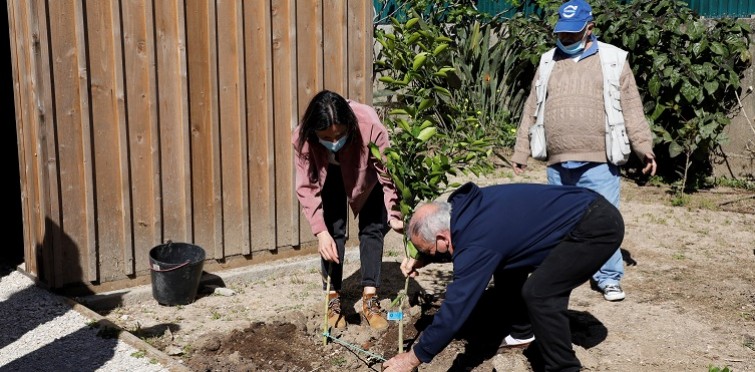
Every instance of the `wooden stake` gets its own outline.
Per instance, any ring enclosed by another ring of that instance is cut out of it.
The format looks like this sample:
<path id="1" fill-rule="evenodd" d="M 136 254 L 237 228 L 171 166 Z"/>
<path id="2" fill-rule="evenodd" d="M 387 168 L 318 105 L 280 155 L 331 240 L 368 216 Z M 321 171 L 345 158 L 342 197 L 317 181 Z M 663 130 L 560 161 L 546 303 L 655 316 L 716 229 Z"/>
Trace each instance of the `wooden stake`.
<path id="1" fill-rule="evenodd" d="M 328 267 L 327 284 L 326 284 L 324 313 L 323 334 L 323 345 L 327 345 L 328 323 L 328 319 L 329 297 L 331 277 L 330 275 L 331 269 L 331 264 L 329 261 Z"/>
<path id="2" fill-rule="evenodd" d="M 398 341 L 398 354 L 403 353 L 404 349 L 403 348 L 403 327 L 404 321 L 403 316 L 404 302 L 408 297 L 408 285 L 410 277 L 407 276 L 405 280 L 405 284 L 399 305 L 399 309 L 401 312 L 401 319 L 399 320 Z"/>

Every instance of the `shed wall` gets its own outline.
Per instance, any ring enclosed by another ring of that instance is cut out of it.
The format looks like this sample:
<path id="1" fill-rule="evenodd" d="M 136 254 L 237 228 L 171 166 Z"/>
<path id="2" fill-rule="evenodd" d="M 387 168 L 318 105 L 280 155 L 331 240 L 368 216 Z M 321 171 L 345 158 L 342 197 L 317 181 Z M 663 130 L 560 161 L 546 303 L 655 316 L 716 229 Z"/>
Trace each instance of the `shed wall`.
<path id="1" fill-rule="evenodd" d="M 23 212 L 26 270 L 54 288 L 81 283 L 96 285 L 149 275 L 149 249 L 170 240 L 196 244 L 206 249 L 208 259 L 221 261 L 240 256 L 252 262 L 258 253 L 294 249 L 314 239 L 295 198 L 293 157 L 290 135 L 310 98 L 324 87 L 361 102 L 371 102 L 372 3 L 361 0 L 108 0 L 8 0 Z"/>

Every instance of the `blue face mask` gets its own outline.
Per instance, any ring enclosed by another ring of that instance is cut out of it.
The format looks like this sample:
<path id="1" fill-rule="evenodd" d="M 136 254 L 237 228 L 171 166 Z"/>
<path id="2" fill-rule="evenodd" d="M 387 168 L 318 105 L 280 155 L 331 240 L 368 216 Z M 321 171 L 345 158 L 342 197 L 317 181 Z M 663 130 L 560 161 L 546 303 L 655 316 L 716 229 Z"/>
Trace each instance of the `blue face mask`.
<path id="1" fill-rule="evenodd" d="M 341 137 L 341 138 L 334 142 L 329 141 L 318 138 L 318 140 L 325 148 L 334 153 L 340 150 L 345 144 L 347 140 L 348 136 L 349 135 L 345 135 Z"/>
<path id="2" fill-rule="evenodd" d="M 572 56 L 576 55 L 580 53 L 584 50 L 586 43 L 586 38 L 583 38 L 582 40 L 569 45 L 564 45 L 559 38 L 556 43 L 558 48 L 564 53 L 568 55 Z"/>

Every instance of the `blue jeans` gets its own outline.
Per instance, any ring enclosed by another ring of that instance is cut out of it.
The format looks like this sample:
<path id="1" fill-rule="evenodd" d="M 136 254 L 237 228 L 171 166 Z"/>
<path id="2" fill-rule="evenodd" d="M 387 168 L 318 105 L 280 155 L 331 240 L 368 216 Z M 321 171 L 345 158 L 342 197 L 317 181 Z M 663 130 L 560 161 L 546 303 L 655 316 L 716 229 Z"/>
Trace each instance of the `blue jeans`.
<path id="1" fill-rule="evenodd" d="M 588 163 L 582 166 L 574 168 L 568 168 L 559 163 L 547 167 L 547 178 L 549 184 L 558 185 L 570 185 L 584 187 L 598 192 L 617 208 L 619 208 L 620 190 L 620 175 L 618 167 L 609 163 Z M 607 285 L 618 285 L 624 274 L 624 267 L 620 247 L 599 270 L 591 278 L 602 291 Z"/>

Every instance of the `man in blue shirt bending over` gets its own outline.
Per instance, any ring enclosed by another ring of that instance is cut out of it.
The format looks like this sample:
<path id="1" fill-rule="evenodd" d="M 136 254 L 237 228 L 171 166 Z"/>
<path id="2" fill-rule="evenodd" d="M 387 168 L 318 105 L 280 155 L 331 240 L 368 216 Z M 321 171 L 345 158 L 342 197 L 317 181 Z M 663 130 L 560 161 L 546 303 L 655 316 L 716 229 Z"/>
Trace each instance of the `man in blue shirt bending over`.
<path id="1" fill-rule="evenodd" d="M 427 263 L 449 259 L 453 260 L 453 281 L 449 285 L 443 302 L 431 325 L 423 331 L 418 341 L 410 351 L 398 355 L 384 363 L 385 371 L 410 371 L 422 363 L 428 363 L 447 346 L 468 318 L 494 275 L 524 269 L 532 269 L 531 274 L 523 279 L 520 293 L 529 315 L 530 334 L 518 337 L 537 338 L 546 371 L 579 371 L 581 365 L 572 348 L 567 307 L 572 290 L 587 281 L 616 250 L 624 238 L 624 223 L 621 214 L 611 203 L 594 191 L 582 187 L 533 184 L 508 184 L 481 188 L 468 182 L 450 195 L 447 202 L 433 202 L 419 206 L 412 217 L 406 232 L 421 254 L 417 259 L 405 258 L 401 268 L 405 276 L 413 276 Z"/>

